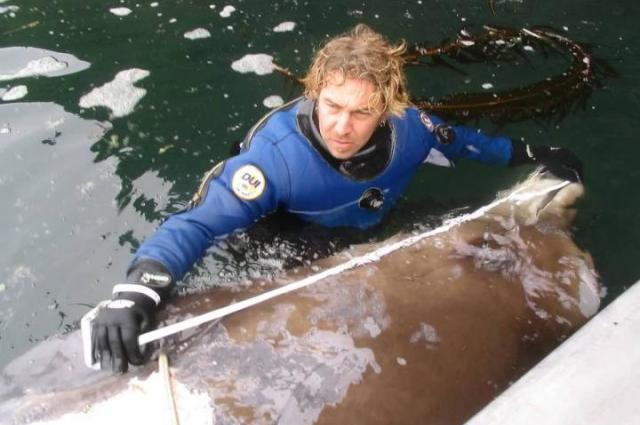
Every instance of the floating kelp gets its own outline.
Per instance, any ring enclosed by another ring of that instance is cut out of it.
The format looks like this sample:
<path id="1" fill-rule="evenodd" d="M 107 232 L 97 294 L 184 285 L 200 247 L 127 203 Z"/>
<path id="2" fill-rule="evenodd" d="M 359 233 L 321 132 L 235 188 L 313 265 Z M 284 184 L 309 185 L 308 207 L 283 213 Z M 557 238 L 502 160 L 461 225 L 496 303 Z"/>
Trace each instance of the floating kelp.
<path id="1" fill-rule="evenodd" d="M 603 78 L 615 75 L 613 69 L 604 62 L 593 58 L 586 46 L 576 42 L 548 28 L 537 27 L 529 29 L 516 29 L 485 26 L 483 33 L 475 34 L 462 30 L 456 39 L 447 41 L 436 47 L 417 45 L 411 48 L 406 57 L 408 65 L 430 65 L 455 67 L 444 60 L 445 57 L 462 64 L 474 63 L 513 62 L 523 57 L 526 49 L 540 50 L 545 55 L 554 50 L 570 57 L 570 67 L 560 74 L 551 76 L 537 82 L 510 90 L 452 94 L 438 100 L 431 100 L 420 98 L 411 99 L 418 107 L 448 119 L 466 120 L 487 117 L 500 124 L 506 122 L 535 118 L 561 120 L 576 106 L 583 106 L 595 87 L 601 87 Z"/>
<path id="2" fill-rule="evenodd" d="M 443 66 L 459 73 L 466 74 L 453 64 L 494 63 L 514 63 L 520 60 L 528 61 L 525 55 L 527 50 L 536 50 L 547 56 L 554 51 L 569 58 L 569 67 L 560 74 L 550 76 L 541 81 L 507 90 L 495 91 L 454 93 L 440 99 L 412 98 L 412 102 L 420 108 L 449 120 L 466 121 L 486 117 L 499 124 L 533 118 L 560 121 L 576 106 L 584 106 L 593 89 L 601 86 L 604 78 L 615 76 L 615 71 L 603 61 L 592 57 L 587 46 L 574 41 L 552 29 L 540 27 L 517 29 L 485 25 L 484 31 L 474 34 L 462 29 L 454 40 L 446 40 L 439 45 L 430 47 L 422 43 L 415 44 L 406 52 L 406 66 Z M 300 84 L 300 79 L 286 69 L 274 64 L 274 69 Z"/>

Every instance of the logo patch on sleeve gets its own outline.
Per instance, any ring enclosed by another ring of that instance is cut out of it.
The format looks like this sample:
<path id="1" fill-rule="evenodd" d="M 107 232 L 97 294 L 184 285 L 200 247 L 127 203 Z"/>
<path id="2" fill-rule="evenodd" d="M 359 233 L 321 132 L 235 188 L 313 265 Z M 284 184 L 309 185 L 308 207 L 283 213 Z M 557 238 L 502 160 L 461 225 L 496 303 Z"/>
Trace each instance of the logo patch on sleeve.
<path id="1" fill-rule="evenodd" d="M 440 143 L 444 145 L 448 145 L 454 142 L 456 137 L 456 134 L 453 128 L 449 125 L 444 124 L 440 124 L 435 127 L 436 140 Z"/>
<path id="2" fill-rule="evenodd" d="M 433 131 L 435 127 L 433 123 L 426 112 L 422 111 L 420 114 L 420 118 L 422 123 L 426 127 L 429 132 L 433 132 Z"/>
<path id="3" fill-rule="evenodd" d="M 246 200 L 253 200 L 259 197 L 264 191 L 266 184 L 266 180 L 261 170 L 257 167 L 253 165 L 245 165 L 241 167 L 234 173 L 231 184 L 233 192 L 240 198 Z"/>

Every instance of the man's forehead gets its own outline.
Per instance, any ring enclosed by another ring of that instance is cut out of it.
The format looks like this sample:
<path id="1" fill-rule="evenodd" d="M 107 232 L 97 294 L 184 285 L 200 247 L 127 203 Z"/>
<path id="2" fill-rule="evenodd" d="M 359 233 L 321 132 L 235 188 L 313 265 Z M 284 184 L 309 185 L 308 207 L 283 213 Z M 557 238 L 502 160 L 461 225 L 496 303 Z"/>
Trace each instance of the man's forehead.
<path id="1" fill-rule="evenodd" d="M 377 95 L 375 86 L 369 81 L 365 79 L 345 76 L 335 73 L 328 77 L 325 86 L 320 90 L 319 97 L 324 100 L 328 100 L 340 106 L 356 109 L 374 110 L 378 109 L 380 97 Z"/>

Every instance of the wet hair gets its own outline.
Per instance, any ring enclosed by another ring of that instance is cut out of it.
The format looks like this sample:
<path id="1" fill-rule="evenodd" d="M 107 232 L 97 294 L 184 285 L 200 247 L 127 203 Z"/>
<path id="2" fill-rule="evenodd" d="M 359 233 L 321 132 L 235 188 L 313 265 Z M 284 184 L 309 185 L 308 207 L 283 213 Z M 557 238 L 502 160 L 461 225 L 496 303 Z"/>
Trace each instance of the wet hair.
<path id="1" fill-rule="evenodd" d="M 407 46 L 404 40 L 396 45 L 389 43 L 383 36 L 364 24 L 359 24 L 347 32 L 331 39 L 317 52 L 307 73 L 303 80 L 306 96 L 313 99 L 317 99 L 322 88 L 326 86 L 330 77 L 337 75 L 343 80 L 349 78 L 363 79 L 372 83 L 375 87 L 375 91 L 370 100 L 370 105 L 377 107 L 382 106 L 383 112 L 389 115 L 402 116 L 409 103 L 409 99 L 406 87 L 406 80 L 403 70 L 404 60 L 403 56 Z"/>

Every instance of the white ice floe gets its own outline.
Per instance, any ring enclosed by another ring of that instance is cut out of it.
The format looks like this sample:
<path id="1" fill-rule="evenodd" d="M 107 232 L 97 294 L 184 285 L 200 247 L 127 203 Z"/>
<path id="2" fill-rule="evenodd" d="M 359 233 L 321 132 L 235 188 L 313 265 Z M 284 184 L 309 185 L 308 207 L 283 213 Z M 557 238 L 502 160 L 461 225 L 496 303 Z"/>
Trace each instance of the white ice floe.
<path id="1" fill-rule="evenodd" d="M 4 14 L 5 13 L 17 12 L 19 9 L 19 7 L 14 5 L 9 5 L 7 6 L 0 6 L 0 15 Z"/>
<path id="2" fill-rule="evenodd" d="M 280 96 L 276 95 L 273 95 L 269 96 L 263 100 L 263 105 L 266 107 L 271 108 L 275 108 L 281 106 L 284 102 L 284 101 Z"/>
<path id="3" fill-rule="evenodd" d="M 292 31 L 295 27 L 296 26 L 295 22 L 287 21 L 286 21 L 279 24 L 275 27 L 273 29 L 274 32 L 283 32 Z"/>
<path id="4" fill-rule="evenodd" d="M 211 35 L 209 31 L 203 28 L 198 28 L 191 31 L 184 33 L 184 37 L 191 40 L 207 38 L 209 38 Z"/>
<path id="5" fill-rule="evenodd" d="M 117 16 L 126 16 L 130 14 L 132 12 L 131 9 L 124 7 L 120 7 L 116 8 L 112 8 L 108 10 L 113 14 Z"/>
<path id="6" fill-rule="evenodd" d="M 81 71 L 89 67 L 90 63 L 80 60 L 71 54 L 61 53 L 44 49 L 28 47 L 8 47 L 4 48 L 0 48 L 0 81 L 5 81 L 9 80 L 39 76 L 54 77 L 73 73 Z"/>
<path id="7" fill-rule="evenodd" d="M 24 85 L 19 85 L 11 88 L 2 94 L 2 101 L 12 101 L 20 99 L 24 97 L 28 94 L 28 88 Z"/>
<path id="8" fill-rule="evenodd" d="M 230 17 L 232 13 L 236 11 L 236 8 L 230 5 L 226 5 L 220 13 L 220 16 L 224 18 L 226 18 Z"/>
<path id="9" fill-rule="evenodd" d="M 150 73 L 146 70 L 135 68 L 119 72 L 115 77 L 114 80 L 94 89 L 89 93 L 81 97 L 78 105 L 83 108 L 87 108 L 99 106 L 104 106 L 112 110 L 112 117 L 121 117 L 130 114 L 138 103 L 146 93 L 145 89 L 135 87 L 133 84 L 142 79 L 146 78 Z"/>
<path id="10" fill-rule="evenodd" d="M 246 73 L 253 72 L 259 75 L 264 75 L 272 73 L 274 68 L 273 63 L 273 57 L 266 54 L 249 54 L 233 62 L 231 66 L 233 70 L 242 73 Z"/>
<path id="11" fill-rule="evenodd" d="M 482 88 L 486 90 L 488 90 L 494 87 L 491 83 L 484 83 L 483 85 L 482 83 Z"/>

